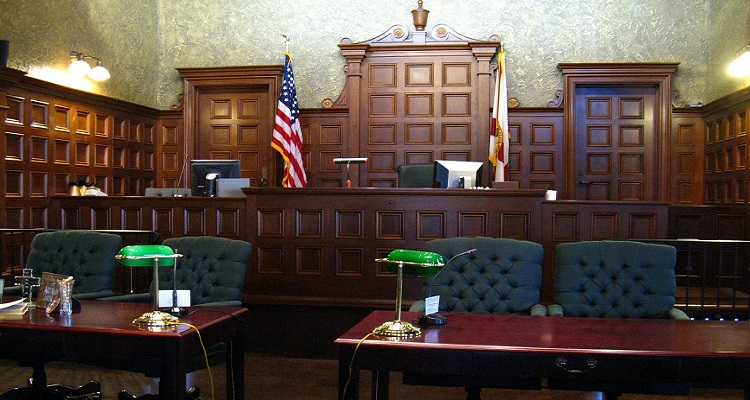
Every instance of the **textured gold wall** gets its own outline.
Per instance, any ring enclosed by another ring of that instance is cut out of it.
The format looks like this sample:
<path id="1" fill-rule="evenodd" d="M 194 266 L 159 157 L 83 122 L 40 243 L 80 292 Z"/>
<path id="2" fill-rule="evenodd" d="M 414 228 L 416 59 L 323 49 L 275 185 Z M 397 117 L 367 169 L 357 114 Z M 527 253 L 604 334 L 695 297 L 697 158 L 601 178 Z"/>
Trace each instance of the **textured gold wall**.
<path id="1" fill-rule="evenodd" d="M 410 10 L 416 7 L 418 1 L 242 0 L 45 0 L 0 0 L 0 38 L 11 40 L 10 67 L 26 70 L 36 67 L 66 68 L 69 50 L 89 51 L 103 58 L 113 78 L 92 89 L 98 93 L 161 109 L 171 108 L 182 89 L 176 67 L 282 64 L 284 47 L 280 34 L 290 36 L 301 107 L 318 107 L 324 98 L 337 98 L 344 84 L 343 60 L 337 45 L 343 37 L 362 42 L 383 32 L 396 23 L 412 27 Z M 468 36 L 484 40 L 496 33 L 504 38 L 507 56 L 509 94 L 519 99 L 521 106 L 544 106 L 563 85 L 557 64 L 561 62 L 680 62 L 674 86 L 680 92 L 682 101 L 705 103 L 747 86 L 750 82 L 728 78 L 724 72 L 735 51 L 749 40 L 750 1 L 740 0 L 424 0 L 424 7 L 430 10 L 428 28 L 441 22 Z"/>

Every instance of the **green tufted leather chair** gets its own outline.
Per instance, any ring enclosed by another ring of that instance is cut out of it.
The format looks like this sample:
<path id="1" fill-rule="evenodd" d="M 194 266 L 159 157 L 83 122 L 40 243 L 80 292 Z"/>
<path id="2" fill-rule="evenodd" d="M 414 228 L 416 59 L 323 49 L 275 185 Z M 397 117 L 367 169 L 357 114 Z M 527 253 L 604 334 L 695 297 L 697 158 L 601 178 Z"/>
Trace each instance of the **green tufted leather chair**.
<path id="1" fill-rule="evenodd" d="M 207 236 L 188 236 L 165 239 L 162 244 L 171 247 L 175 252 L 184 255 L 177 259 L 177 289 L 191 291 L 191 305 L 240 306 L 247 268 L 253 245 L 245 241 L 219 237 Z M 115 301 L 148 303 L 152 301 L 152 293 L 136 293 L 101 299 L 107 301 Z M 162 267 L 159 272 L 159 288 L 165 290 L 173 288 L 173 268 Z"/>
<path id="2" fill-rule="evenodd" d="M 447 263 L 436 276 L 426 278 L 423 291 L 425 296 L 440 295 L 439 311 L 446 313 L 486 313 L 546 316 L 546 307 L 539 305 L 543 254 L 543 247 L 537 243 L 504 238 L 474 237 L 457 237 L 433 240 L 425 243 L 424 250 L 441 254 Z M 499 377 L 491 379 L 468 379 L 463 377 L 432 374 L 403 373 L 403 379 L 405 384 L 466 387 L 467 399 L 479 399 L 481 387 L 540 389 L 541 383 L 538 379 L 510 380 Z M 424 312 L 424 300 L 419 300 L 411 306 L 410 311 Z M 477 249 L 472 253 L 454 257 L 470 249 Z"/>
<path id="3" fill-rule="evenodd" d="M 32 240 L 31 247 L 25 266 L 32 269 L 34 276 L 41 276 L 43 272 L 47 272 L 74 277 L 73 296 L 79 300 L 96 299 L 113 295 L 114 280 L 117 263 L 115 256 L 122 247 L 122 238 L 118 235 L 100 232 L 84 230 L 58 230 L 60 231 L 43 232 L 36 234 Z M 21 295 L 20 286 L 5 286 L 4 294 Z"/>
<path id="4" fill-rule="evenodd" d="M 548 307 L 549 316 L 608 318 L 652 318 L 689 320 L 687 314 L 674 307 L 676 286 L 675 267 L 677 253 L 675 248 L 667 245 L 613 240 L 563 243 L 556 246 L 555 295 L 555 303 Z M 687 395 L 690 389 L 686 384 L 666 384 L 652 385 L 647 382 L 638 382 L 631 385 L 616 384 L 592 380 L 567 380 L 548 379 L 549 389 L 566 389 L 604 392 L 604 397 L 608 400 L 616 399 L 625 392 Z"/>

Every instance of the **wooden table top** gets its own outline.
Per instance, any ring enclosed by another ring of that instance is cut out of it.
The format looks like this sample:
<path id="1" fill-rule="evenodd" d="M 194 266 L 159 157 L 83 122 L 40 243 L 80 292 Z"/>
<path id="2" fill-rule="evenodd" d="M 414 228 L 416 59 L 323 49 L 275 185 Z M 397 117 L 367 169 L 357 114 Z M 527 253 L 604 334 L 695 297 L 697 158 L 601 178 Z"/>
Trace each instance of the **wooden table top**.
<path id="1" fill-rule="evenodd" d="M 400 346 L 418 349 L 439 348 L 446 350 L 489 351 L 543 354 L 566 354 L 687 357 L 750 358 L 750 322 L 744 321 L 667 320 L 598 318 L 552 317 L 475 314 L 447 314 L 447 325 L 424 328 L 420 337 L 397 341 L 369 336 L 362 346 Z M 375 311 L 336 340 L 335 344 L 348 346 L 355 345 L 375 328 L 384 322 L 394 319 L 396 313 L 387 311 Z M 402 314 L 402 321 L 413 321 L 420 314 L 406 312 Z"/>
<path id="2" fill-rule="evenodd" d="M 179 325 L 165 329 L 150 329 L 146 327 L 133 324 L 133 320 L 145 313 L 153 310 L 153 305 L 149 304 L 118 302 L 92 301 L 81 301 L 81 312 L 66 316 L 55 313 L 47 314 L 44 309 L 31 308 L 22 316 L 11 318 L 0 318 L 0 329 L 26 329 L 75 332 L 105 333 L 112 335 L 169 336 L 182 336 L 191 332 L 192 328 L 186 325 Z M 240 317 L 248 310 L 242 307 L 202 307 L 191 307 L 187 316 L 180 318 L 180 322 L 194 326 L 200 330 L 206 327 L 231 318 Z"/>

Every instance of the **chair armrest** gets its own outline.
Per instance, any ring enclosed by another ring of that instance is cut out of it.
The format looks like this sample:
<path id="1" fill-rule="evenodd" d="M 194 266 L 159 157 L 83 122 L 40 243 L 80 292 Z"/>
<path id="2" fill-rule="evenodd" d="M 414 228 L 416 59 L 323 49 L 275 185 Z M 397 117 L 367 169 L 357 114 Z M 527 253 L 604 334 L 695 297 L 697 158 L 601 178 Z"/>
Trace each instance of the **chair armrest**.
<path id="1" fill-rule="evenodd" d="M 20 285 L 8 285 L 10 286 L 5 286 L 3 290 L 3 295 L 17 296 L 21 296 L 22 292 L 21 289 L 22 289 Z"/>
<path id="2" fill-rule="evenodd" d="M 103 291 L 92 292 L 73 294 L 72 297 L 81 300 L 93 300 L 111 297 L 115 294 L 110 290 L 101 290 Z"/>
<path id="3" fill-rule="evenodd" d="M 150 293 L 136 293 L 132 294 L 128 294 L 116 296 L 107 297 L 98 299 L 101 301 L 118 302 L 143 303 L 148 303 L 152 302 L 152 298 Z"/>
<path id="4" fill-rule="evenodd" d="M 546 316 L 548 312 L 547 307 L 541 304 L 536 304 L 530 308 L 530 315 L 533 316 Z"/>
<path id="5" fill-rule="evenodd" d="M 226 301 L 221 301 L 204 303 L 193 305 L 194 306 L 242 306 L 242 305 L 241 301 L 235 300 L 228 300 Z"/>
<path id="6" fill-rule="evenodd" d="M 557 304 L 553 304 L 547 307 L 547 314 L 550 316 L 562 316 L 564 315 L 562 306 L 561 306 Z"/>
<path id="7" fill-rule="evenodd" d="M 414 312 L 420 312 L 424 313 L 425 311 L 425 304 L 424 300 L 419 300 L 415 302 L 410 306 L 409 311 Z"/>
<path id="8" fill-rule="evenodd" d="M 674 309 L 669 310 L 667 314 L 668 319 L 683 320 L 688 320 L 690 319 L 688 315 L 683 311 L 676 308 L 672 308 Z"/>

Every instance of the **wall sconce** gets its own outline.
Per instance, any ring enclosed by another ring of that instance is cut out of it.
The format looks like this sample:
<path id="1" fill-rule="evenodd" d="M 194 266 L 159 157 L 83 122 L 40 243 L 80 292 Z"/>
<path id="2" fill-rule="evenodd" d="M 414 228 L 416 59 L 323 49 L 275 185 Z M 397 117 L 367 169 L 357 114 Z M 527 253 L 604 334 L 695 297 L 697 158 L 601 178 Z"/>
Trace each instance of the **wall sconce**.
<path id="1" fill-rule="evenodd" d="M 729 64 L 728 71 L 730 75 L 738 77 L 750 75 L 750 42 L 737 52 L 737 58 Z"/>
<path id="2" fill-rule="evenodd" d="M 110 78 L 110 73 L 102 64 L 102 62 L 99 58 L 76 51 L 71 51 L 70 56 L 71 60 L 73 60 L 68 69 L 70 73 L 79 76 L 83 76 L 88 75 L 89 78 L 96 81 L 102 81 Z M 96 65 L 93 69 L 85 59 L 90 58 L 97 61 Z"/>

